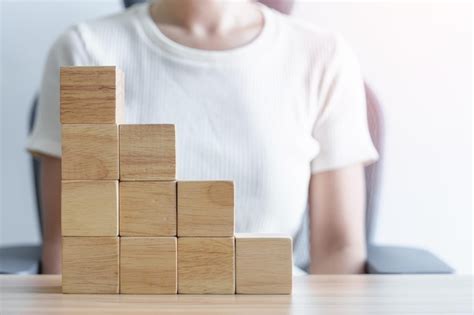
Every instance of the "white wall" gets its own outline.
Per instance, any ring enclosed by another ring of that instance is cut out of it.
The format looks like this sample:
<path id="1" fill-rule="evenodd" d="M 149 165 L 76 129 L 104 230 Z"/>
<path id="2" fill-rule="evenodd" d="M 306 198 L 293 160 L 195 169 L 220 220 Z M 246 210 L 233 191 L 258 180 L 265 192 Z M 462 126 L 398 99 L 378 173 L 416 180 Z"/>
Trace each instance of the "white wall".
<path id="1" fill-rule="evenodd" d="M 472 260 L 471 149 L 471 84 L 471 36 L 472 11 L 469 4 L 421 4 L 403 3 L 395 4 L 359 3 L 316 3 L 303 1 L 295 6 L 295 14 L 316 24 L 342 32 L 358 53 L 367 79 L 374 87 L 384 106 L 387 127 L 384 175 L 376 240 L 381 243 L 419 246 L 433 251 L 455 267 L 459 272 L 470 273 Z M 2 1 L 1 66 L 1 173 L 0 245 L 24 242 L 39 242 L 38 230 L 35 225 L 36 215 L 33 209 L 33 197 L 28 156 L 24 150 L 27 126 L 26 118 L 32 98 L 39 85 L 41 70 L 48 47 L 61 30 L 71 23 L 118 10 L 120 1 L 12 1 Z"/>
<path id="2" fill-rule="evenodd" d="M 317 3 L 306 1 L 296 5 L 294 14 L 318 25 L 341 32 L 358 53 L 366 78 L 372 85 L 382 102 L 386 120 L 386 145 L 384 173 L 380 203 L 380 209 L 375 238 L 378 243 L 417 246 L 433 251 L 462 273 L 472 273 L 472 206 L 471 202 L 472 140 L 471 126 L 472 122 L 472 9 L 470 3 L 415 3 Z"/>

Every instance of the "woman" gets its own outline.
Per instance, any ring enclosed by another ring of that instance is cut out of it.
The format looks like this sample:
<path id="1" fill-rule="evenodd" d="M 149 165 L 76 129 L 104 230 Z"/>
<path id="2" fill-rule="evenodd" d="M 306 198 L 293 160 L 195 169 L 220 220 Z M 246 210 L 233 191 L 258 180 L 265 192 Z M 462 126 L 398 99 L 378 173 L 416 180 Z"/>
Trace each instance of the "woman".
<path id="1" fill-rule="evenodd" d="M 126 74 L 126 123 L 175 123 L 177 130 L 177 163 L 179 179 L 232 179 L 236 186 L 236 231 L 241 232 L 283 233 L 296 236 L 302 225 L 307 204 L 310 216 L 310 258 L 299 265 L 312 273 L 362 273 L 366 255 L 364 233 L 365 192 L 363 165 L 378 158 L 368 133 L 363 83 L 355 55 L 340 36 L 305 24 L 251 1 L 195 0 L 161 0 L 152 3 L 135 6 L 120 14 L 77 25 L 66 31 L 52 47 L 46 64 L 40 96 L 39 114 L 29 142 L 29 149 L 42 157 L 42 176 L 44 219 L 43 269 L 45 273 L 60 273 L 60 160 L 59 85 L 58 70 L 61 65 L 118 65 Z"/>

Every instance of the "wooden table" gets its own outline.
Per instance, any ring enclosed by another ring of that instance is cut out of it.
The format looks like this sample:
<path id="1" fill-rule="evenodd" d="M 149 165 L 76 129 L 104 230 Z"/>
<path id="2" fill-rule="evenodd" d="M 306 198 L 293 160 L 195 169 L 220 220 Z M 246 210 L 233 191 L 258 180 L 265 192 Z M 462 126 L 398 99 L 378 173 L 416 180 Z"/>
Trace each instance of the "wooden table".
<path id="1" fill-rule="evenodd" d="M 361 276 L 303 276 L 294 278 L 294 293 L 290 296 L 253 296 L 237 295 L 221 296 L 171 295 L 165 296 L 153 295 L 68 295 L 60 293 L 60 276 L 0 276 L 0 314 L 140 314 L 144 313 L 155 314 L 240 314 L 248 315 L 255 314 L 472 314 L 472 276 L 432 275 L 402 276 L 385 276 L 363 275 Z"/>

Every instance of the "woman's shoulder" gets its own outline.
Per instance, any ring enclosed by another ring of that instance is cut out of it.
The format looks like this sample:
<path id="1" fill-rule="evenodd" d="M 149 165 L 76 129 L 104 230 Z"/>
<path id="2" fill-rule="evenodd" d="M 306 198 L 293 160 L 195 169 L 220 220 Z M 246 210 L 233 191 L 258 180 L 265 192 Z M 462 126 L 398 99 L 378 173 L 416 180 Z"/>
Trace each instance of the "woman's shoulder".
<path id="1" fill-rule="evenodd" d="M 98 18 L 86 21 L 79 23 L 74 26 L 80 31 L 85 31 L 92 32 L 98 34 L 107 35 L 111 35 L 117 33 L 133 30 L 137 23 L 136 22 L 147 12 L 148 4 L 139 4 L 131 7 L 125 10 L 112 14 Z"/>
<path id="2" fill-rule="evenodd" d="M 322 27 L 297 17 L 293 16 L 289 16 L 267 8 L 272 16 L 282 39 L 291 42 L 292 46 L 296 45 L 298 48 L 302 48 L 311 53 L 319 52 L 317 53 L 319 54 L 323 53 L 329 56 L 333 56 L 344 50 L 350 50 L 349 46 L 345 39 L 339 32 Z"/>
<path id="3" fill-rule="evenodd" d="M 135 5 L 130 8 L 123 11 L 91 20 L 85 21 L 75 25 L 72 27 L 72 31 L 76 31 L 80 33 L 84 36 L 90 36 L 99 37 L 101 41 L 108 42 L 118 39 L 123 40 L 126 35 L 133 35 L 135 34 L 138 22 L 146 12 L 148 5 L 146 4 L 138 4 L 140 5 Z"/>
<path id="4" fill-rule="evenodd" d="M 56 40 L 51 49 L 52 52 L 58 55 L 69 54 L 75 54 L 77 50 L 83 50 L 89 61 L 83 61 L 87 63 L 102 62 L 113 57 L 114 54 L 120 54 L 122 50 L 127 50 L 137 39 L 137 32 L 139 32 L 139 21 L 142 15 L 146 13 L 147 8 L 146 4 L 140 4 L 123 11 L 113 14 L 75 24 L 66 29 Z"/>

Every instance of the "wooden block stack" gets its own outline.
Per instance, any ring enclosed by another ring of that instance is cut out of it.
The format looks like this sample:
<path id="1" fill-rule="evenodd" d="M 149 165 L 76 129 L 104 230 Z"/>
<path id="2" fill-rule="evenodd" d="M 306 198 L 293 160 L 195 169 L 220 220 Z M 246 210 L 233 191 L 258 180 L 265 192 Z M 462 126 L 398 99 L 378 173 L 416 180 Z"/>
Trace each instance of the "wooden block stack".
<path id="1" fill-rule="evenodd" d="M 61 69 L 62 174 L 63 293 L 188 294 L 290 294 L 292 289 L 292 243 L 289 237 L 262 235 L 234 235 L 234 186 L 232 181 L 176 181 L 176 137 L 174 125 L 123 125 L 124 101 L 124 75 L 115 67 L 66 67 Z"/>
<path id="2" fill-rule="evenodd" d="M 235 265 L 234 222 L 234 189 L 233 182 L 221 181 L 178 182 L 178 275 L 179 293 L 185 293 L 202 294 L 206 293 L 223 294 L 235 294 Z"/>
<path id="3" fill-rule="evenodd" d="M 63 265 L 62 287 L 64 293 L 119 293 L 119 286 L 119 136 L 118 124 L 121 122 L 124 104 L 123 85 L 124 80 L 122 72 L 114 67 L 70 67 L 60 69 L 60 91 L 62 134 L 62 207 Z"/>
<path id="4" fill-rule="evenodd" d="M 120 250 L 120 292 L 132 294 L 177 294 L 177 248 L 176 225 L 176 179 L 175 156 L 175 125 L 120 125 L 120 133 L 120 232 L 121 241 Z"/>

